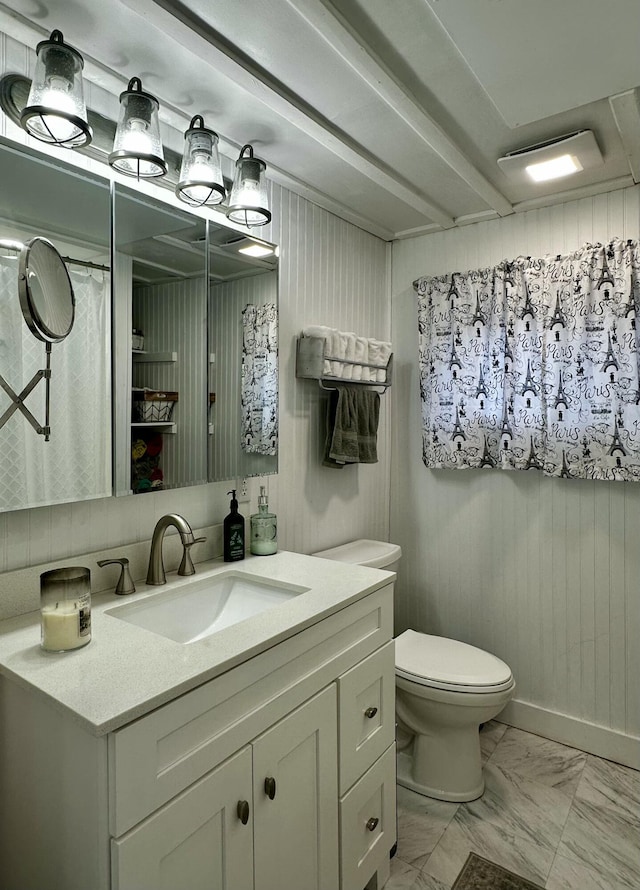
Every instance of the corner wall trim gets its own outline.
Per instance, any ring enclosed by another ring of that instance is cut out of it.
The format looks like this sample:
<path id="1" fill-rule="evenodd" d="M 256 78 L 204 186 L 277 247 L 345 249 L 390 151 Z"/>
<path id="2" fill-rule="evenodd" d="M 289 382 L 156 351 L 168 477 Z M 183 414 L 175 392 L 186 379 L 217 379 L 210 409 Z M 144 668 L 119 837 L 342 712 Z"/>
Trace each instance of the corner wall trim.
<path id="1" fill-rule="evenodd" d="M 613 729 L 581 720 L 572 716 L 547 710 L 522 701 L 512 700 L 495 719 L 522 730 L 536 734 L 635 769 L 640 771 L 640 739 Z"/>

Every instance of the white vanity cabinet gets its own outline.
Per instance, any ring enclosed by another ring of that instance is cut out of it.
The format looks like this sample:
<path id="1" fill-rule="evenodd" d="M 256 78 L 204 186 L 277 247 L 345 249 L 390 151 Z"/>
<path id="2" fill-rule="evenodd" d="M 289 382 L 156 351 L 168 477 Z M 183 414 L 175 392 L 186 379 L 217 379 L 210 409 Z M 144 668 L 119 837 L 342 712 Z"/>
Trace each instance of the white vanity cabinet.
<path id="1" fill-rule="evenodd" d="M 395 841 L 394 662 L 392 636 L 392 584 L 374 591 L 144 715 L 99 737 L 39 696 L 4 676 L 0 678 L 0 702 L 11 742 L 0 754 L 0 886 L 5 890 L 237 890 L 361 890 L 381 887 L 389 873 L 389 852 Z"/>

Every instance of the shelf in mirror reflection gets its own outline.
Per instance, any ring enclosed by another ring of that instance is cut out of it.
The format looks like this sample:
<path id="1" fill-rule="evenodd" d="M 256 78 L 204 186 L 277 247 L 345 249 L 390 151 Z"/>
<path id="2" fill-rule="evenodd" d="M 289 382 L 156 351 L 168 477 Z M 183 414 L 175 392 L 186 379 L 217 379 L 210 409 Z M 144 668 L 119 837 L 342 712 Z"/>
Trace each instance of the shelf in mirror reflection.
<path id="1" fill-rule="evenodd" d="M 131 425 L 132 429 L 158 429 L 163 433 L 172 434 L 176 434 L 176 423 L 172 422 L 165 422 L 159 421 L 157 422 L 132 422 Z"/>

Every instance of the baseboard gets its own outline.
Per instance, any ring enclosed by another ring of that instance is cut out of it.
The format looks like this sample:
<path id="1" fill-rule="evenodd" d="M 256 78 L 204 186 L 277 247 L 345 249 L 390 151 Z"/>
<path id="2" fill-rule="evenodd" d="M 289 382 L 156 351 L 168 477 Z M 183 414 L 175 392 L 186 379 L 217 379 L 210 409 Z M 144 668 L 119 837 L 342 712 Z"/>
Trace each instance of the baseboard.
<path id="1" fill-rule="evenodd" d="M 578 749 L 635 769 L 640 771 L 640 738 L 628 735 L 612 729 L 584 721 L 561 713 L 550 711 L 522 701 L 512 700 L 495 719 L 515 727 L 565 744 Z"/>

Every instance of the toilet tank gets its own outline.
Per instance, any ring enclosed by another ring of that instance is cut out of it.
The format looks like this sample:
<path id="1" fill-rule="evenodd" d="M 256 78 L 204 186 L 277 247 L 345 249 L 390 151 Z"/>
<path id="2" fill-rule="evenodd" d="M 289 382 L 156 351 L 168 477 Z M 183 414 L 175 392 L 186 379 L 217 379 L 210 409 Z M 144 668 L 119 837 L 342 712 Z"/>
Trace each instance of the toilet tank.
<path id="1" fill-rule="evenodd" d="M 330 559 L 347 563 L 384 569 L 388 571 L 397 572 L 398 564 L 402 555 L 400 546 L 392 543 L 365 539 L 360 539 L 332 548 L 310 554 L 320 558 Z"/>

